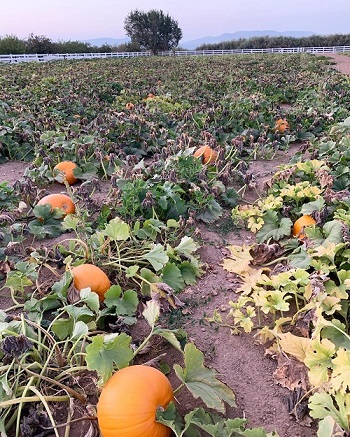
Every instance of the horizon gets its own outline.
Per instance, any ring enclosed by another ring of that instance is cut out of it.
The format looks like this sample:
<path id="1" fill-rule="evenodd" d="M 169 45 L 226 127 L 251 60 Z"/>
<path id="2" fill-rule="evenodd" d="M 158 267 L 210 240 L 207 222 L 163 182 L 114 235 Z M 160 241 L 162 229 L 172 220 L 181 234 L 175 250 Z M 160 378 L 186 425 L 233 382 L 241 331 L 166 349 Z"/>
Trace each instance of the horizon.
<path id="1" fill-rule="evenodd" d="M 46 36 L 53 41 L 83 41 L 102 38 L 122 39 L 127 37 L 124 30 L 124 20 L 130 11 L 137 9 L 145 12 L 151 9 L 160 9 L 176 20 L 183 33 L 180 43 L 207 37 L 242 31 L 262 31 L 273 30 L 277 32 L 303 31 L 318 35 L 345 34 L 350 33 L 349 19 L 350 15 L 350 2 L 346 0 L 332 0 L 332 5 L 326 0 L 285 0 L 283 8 L 278 0 L 267 0 L 258 3 L 254 0 L 218 0 L 214 3 L 202 4 L 202 0 L 194 0 L 190 3 L 179 0 L 131 0 L 126 4 L 116 4 L 115 0 L 91 0 L 86 0 L 83 7 L 65 0 L 33 0 L 29 2 L 25 0 L 3 0 L 2 13 L 2 22 L 0 26 L 0 36 L 13 35 L 25 40 L 30 34 Z"/>

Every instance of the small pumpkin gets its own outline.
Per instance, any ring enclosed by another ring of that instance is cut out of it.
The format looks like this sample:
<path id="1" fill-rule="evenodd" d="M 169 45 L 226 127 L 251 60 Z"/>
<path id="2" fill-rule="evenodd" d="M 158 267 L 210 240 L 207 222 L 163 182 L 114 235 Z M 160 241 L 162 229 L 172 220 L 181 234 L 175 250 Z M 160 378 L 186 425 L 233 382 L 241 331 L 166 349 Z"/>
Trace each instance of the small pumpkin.
<path id="1" fill-rule="evenodd" d="M 288 128 L 289 130 L 289 124 L 287 120 L 285 119 L 278 119 L 275 124 L 274 130 L 275 132 L 284 133 Z"/>
<path id="2" fill-rule="evenodd" d="M 194 152 L 194 157 L 201 158 L 203 164 L 210 164 L 215 163 L 216 160 L 218 155 L 217 154 L 214 150 L 207 145 L 199 148 Z"/>
<path id="3" fill-rule="evenodd" d="M 316 221 L 309 215 L 303 215 L 295 221 L 295 222 L 292 229 L 292 236 L 297 237 L 302 240 L 307 236 L 303 233 L 304 228 L 308 226 L 316 225 Z"/>
<path id="4" fill-rule="evenodd" d="M 69 185 L 72 185 L 77 182 L 77 178 L 74 175 L 73 171 L 77 166 L 74 162 L 70 161 L 63 161 L 59 163 L 54 167 L 54 173 L 56 176 L 62 174 L 63 174 L 63 178 L 67 181 Z M 56 180 L 61 183 L 63 183 L 63 181 L 61 178 L 57 178 Z"/>
<path id="5" fill-rule="evenodd" d="M 98 294 L 100 301 L 103 301 L 105 297 L 104 296 L 106 292 L 111 286 L 110 280 L 103 270 L 93 264 L 85 263 L 72 268 L 71 271 L 73 278 L 73 284 L 75 288 L 79 291 L 85 288 L 90 287 L 92 291 Z"/>
<path id="6" fill-rule="evenodd" d="M 152 367 L 141 365 L 132 365 L 116 372 L 107 382 L 101 392 L 97 406 L 97 414 L 98 422 L 102 437 L 169 437 L 171 433 L 171 429 L 164 425 L 156 422 L 156 412 L 158 408 L 165 409 L 174 398 L 172 386 L 166 376 L 158 370 Z"/>
<path id="7" fill-rule="evenodd" d="M 130 102 L 126 103 L 126 108 L 127 110 L 131 110 L 134 109 L 134 104 Z"/>
<path id="8" fill-rule="evenodd" d="M 75 211 L 75 206 L 73 202 L 70 197 L 64 194 L 51 194 L 46 196 L 39 200 L 38 205 L 42 205 L 47 204 L 51 205 L 51 209 L 58 208 L 64 211 L 65 215 L 69 214 L 73 214 Z"/>

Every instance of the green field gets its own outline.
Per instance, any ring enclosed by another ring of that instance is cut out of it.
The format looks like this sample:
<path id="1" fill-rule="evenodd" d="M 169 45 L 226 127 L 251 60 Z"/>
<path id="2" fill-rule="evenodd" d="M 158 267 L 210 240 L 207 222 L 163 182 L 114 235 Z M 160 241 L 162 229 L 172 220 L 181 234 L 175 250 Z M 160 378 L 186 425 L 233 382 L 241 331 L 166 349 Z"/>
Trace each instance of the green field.
<path id="1" fill-rule="evenodd" d="M 199 436 L 202 429 L 210 436 L 273 436 L 266 431 L 245 429 L 245 420 L 225 416 L 225 404 L 235 405 L 233 390 L 221 382 L 216 371 L 207 367 L 203 355 L 182 328 L 169 329 L 165 320 L 182 309 L 181 292 L 206 276 L 198 251 L 202 243 L 196 230 L 199 223 L 209 227 L 224 223 L 249 228 L 256 241 L 250 246 L 232 246 L 222 268 L 238 277 L 236 296 L 226 319 L 218 310 L 206 318 L 208 323 L 230 327 L 233 334 L 254 332 L 272 353 L 288 356 L 304 365 L 305 384 L 300 390 L 309 404 L 310 416 L 320 422 L 318 437 L 350 432 L 350 314 L 349 303 L 350 277 L 349 249 L 350 233 L 350 79 L 334 70 L 327 58 L 305 54 L 279 55 L 160 57 L 0 65 L 0 163 L 27 162 L 26 170 L 13 185 L 4 179 L 0 183 L 0 432 L 1 436 L 20 436 L 27 419 L 43 413 L 42 426 L 51 427 L 60 422 L 50 406 L 71 401 L 96 404 L 101 388 L 116 370 L 157 358 L 150 348 L 154 338 L 162 339 L 184 359 L 179 362 L 160 362 L 165 374 L 174 368 L 179 381 L 176 391 L 185 388 L 216 415 L 199 408 L 185 418 L 171 405 L 160 419 L 177 436 Z M 272 160 L 294 144 L 302 145 L 289 164 L 277 169 L 264 195 L 250 205 L 243 196 L 252 186 L 251 161 Z M 100 299 L 90 284 L 80 292 L 74 280 L 74 268 L 81 264 L 94 264 L 106 273 L 112 285 Z M 39 203 L 44 194 L 65 192 L 76 207 L 72 215 Z M 69 185 L 54 166 L 63 161 L 74 161 L 77 184 Z M 84 370 L 95 375 L 94 391 L 80 390 L 74 377 Z M 311 215 L 313 224 L 292 236 L 296 219 Z M 212 159 L 208 162 L 195 152 L 206 145 Z M 26 431 L 30 436 L 41 430 L 39 426 Z M 36 405 L 35 414 L 27 405 Z M 280 262 L 281 270 L 272 270 Z"/>

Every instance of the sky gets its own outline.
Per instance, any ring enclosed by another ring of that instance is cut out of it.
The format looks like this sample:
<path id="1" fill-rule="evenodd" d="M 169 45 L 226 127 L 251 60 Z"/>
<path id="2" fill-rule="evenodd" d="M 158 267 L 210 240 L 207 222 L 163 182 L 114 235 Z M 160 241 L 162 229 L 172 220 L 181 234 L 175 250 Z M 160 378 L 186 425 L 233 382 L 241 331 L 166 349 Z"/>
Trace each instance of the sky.
<path id="1" fill-rule="evenodd" d="M 54 41 L 84 40 L 109 37 L 114 38 L 125 38 L 124 20 L 128 13 L 136 9 L 145 12 L 151 9 L 160 9 L 176 20 L 183 33 L 183 42 L 207 36 L 216 36 L 226 33 L 248 30 L 303 31 L 308 31 L 318 34 L 350 33 L 350 0 L 182 0 L 0 0 L 0 36 L 13 35 L 25 40 L 31 32 L 35 35 L 43 35 Z"/>

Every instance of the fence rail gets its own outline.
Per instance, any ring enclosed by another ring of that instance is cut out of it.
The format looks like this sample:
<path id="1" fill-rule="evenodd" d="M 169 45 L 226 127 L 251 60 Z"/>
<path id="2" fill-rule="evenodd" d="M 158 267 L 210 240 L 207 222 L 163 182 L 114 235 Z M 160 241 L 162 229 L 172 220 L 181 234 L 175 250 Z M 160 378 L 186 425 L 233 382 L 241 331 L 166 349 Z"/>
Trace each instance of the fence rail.
<path id="1" fill-rule="evenodd" d="M 195 56 L 218 55 L 241 54 L 279 53 L 310 53 L 314 54 L 329 53 L 350 52 L 350 46 L 335 46 L 331 47 L 305 47 L 283 48 L 249 49 L 215 50 L 192 50 L 166 51 L 158 53 L 161 56 Z M 0 55 L 0 63 L 42 62 L 58 60 L 90 59 L 99 58 L 120 58 L 139 57 L 150 56 L 151 52 L 115 52 L 111 53 L 77 53 L 55 54 L 32 54 Z"/>

